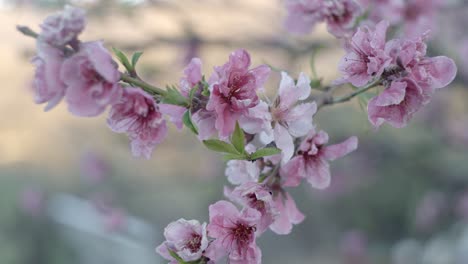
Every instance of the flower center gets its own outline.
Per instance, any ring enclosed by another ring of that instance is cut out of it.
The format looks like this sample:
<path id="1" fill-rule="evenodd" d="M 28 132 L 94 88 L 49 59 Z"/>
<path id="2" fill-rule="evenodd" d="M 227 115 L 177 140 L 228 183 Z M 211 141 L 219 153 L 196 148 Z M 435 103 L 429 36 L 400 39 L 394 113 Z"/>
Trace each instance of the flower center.
<path id="1" fill-rule="evenodd" d="M 249 243 L 252 237 L 254 232 L 256 231 L 256 227 L 254 226 L 249 226 L 243 223 L 237 223 L 237 225 L 231 230 L 232 234 L 237 242 L 238 247 L 241 248 Z"/>
<path id="2" fill-rule="evenodd" d="M 186 242 L 185 247 L 189 249 L 191 253 L 194 253 L 199 251 L 201 246 L 201 242 L 202 238 L 199 234 L 194 233 L 190 236 L 192 237 Z"/>

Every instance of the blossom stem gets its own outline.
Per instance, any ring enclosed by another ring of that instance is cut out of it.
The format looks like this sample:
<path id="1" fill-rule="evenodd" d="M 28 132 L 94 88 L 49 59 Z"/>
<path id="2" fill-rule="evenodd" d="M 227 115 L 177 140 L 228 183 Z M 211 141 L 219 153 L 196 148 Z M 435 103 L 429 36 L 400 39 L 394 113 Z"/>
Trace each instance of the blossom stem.
<path id="1" fill-rule="evenodd" d="M 164 97 L 167 93 L 166 91 L 162 89 L 149 84 L 145 82 L 138 78 L 133 77 L 128 74 L 122 72 L 121 76 L 121 80 L 129 84 L 137 86 L 141 88 L 147 92 L 153 95 L 159 95 Z"/>
<path id="2" fill-rule="evenodd" d="M 330 92 L 333 92 L 335 87 L 331 87 L 331 88 L 327 93 L 324 99 L 318 104 L 318 108 L 325 107 L 323 106 L 336 104 L 346 102 L 359 95 L 366 92 L 371 89 L 381 84 L 381 80 L 378 80 L 374 82 L 349 94 L 341 97 L 333 98 L 330 94 Z"/>

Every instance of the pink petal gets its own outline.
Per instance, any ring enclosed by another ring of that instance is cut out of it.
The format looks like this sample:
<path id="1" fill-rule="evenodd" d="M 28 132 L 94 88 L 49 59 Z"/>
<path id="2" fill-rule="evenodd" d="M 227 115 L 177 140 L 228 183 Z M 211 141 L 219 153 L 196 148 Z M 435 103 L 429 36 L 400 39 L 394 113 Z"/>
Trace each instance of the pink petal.
<path id="1" fill-rule="evenodd" d="M 275 128 L 274 129 L 274 136 L 276 145 L 280 150 L 281 148 L 282 161 L 281 159 L 282 164 L 284 164 L 290 160 L 294 154 L 294 144 L 292 136 L 289 134 L 288 130 L 279 124 L 276 124 Z"/>
<path id="2" fill-rule="evenodd" d="M 357 137 L 354 136 L 349 138 L 343 142 L 338 144 L 323 147 L 322 152 L 325 158 L 332 161 L 336 159 L 344 156 L 357 149 L 358 145 L 358 141 Z"/>
<path id="3" fill-rule="evenodd" d="M 320 157 L 313 160 L 306 161 L 305 166 L 305 172 L 307 181 L 316 189 L 325 189 L 329 186 L 331 181 L 330 170 L 328 162 L 324 159 Z"/>

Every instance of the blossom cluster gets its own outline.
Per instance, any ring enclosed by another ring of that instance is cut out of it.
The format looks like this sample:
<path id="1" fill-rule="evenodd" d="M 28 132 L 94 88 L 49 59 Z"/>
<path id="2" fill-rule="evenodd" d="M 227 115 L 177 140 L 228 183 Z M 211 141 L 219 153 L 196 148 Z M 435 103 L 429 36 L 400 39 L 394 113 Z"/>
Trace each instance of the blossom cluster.
<path id="1" fill-rule="evenodd" d="M 193 258 L 215 261 L 227 255 L 231 263 L 260 263 L 261 251 L 255 243 L 257 237 L 268 229 L 278 234 L 290 234 L 293 225 L 303 221 L 304 215 L 298 210 L 292 197 L 284 188 L 298 186 L 303 179 L 309 182 L 313 187 L 323 189 L 330 185 L 330 170 L 328 162 L 345 155 L 357 148 L 357 137 L 352 137 L 339 144 L 327 146 L 328 136 L 326 132 L 318 130 L 313 123 L 313 116 L 317 109 L 316 103 L 307 101 L 311 94 L 310 79 L 302 72 L 296 81 L 286 73 L 282 72 L 277 96 L 272 102 L 261 99 L 257 93 L 263 86 L 270 72 L 269 68 L 263 65 L 250 69 L 250 55 L 244 50 L 237 50 L 230 54 L 228 63 L 214 68 L 214 72 L 206 84 L 201 73 L 201 60 L 195 57 L 185 69 L 185 75 L 180 81 L 181 93 L 189 98 L 192 93 L 192 103 L 190 109 L 194 125 L 198 128 L 198 137 L 203 140 L 217 135 L 226 144 L 230 141 L 235 145 L 236 131 L 242 130 L 242 136 L 240 153 L 245 152 L 253 154 L 271 144 L 281 149 L 281 153 L 249 160 L 235 159 L 227 162 L 226 175 L 230 183 L 236 185 L 233 189 L 226 187 L 223 194 L 231 201 L 221 200 L 209 207 L 210 220 L 209 224 L 201 224 L 197 221 L 181 219 L 170 224 L 165 231 L 166 241 L 158 248 L 158 252 L 169 260 L 176 260 L 175 255 L 186 261 L 193 261 Z M 163 105 L 162 108 L 179 128 L 183 122 L 182 117 L 187 108 L 181 106 Z M 204 86 L 209 94 L 203 93 Z M 235 204 L 241 207 L 240 212 Z"/>
<path id="2" fill-rule="evenodd" d="M 136 73 L 135 66 L 141 53 L 133 57 L 131 65 L 123 53 L 115 51 L 126 72 L 119 72 L 117 64 L 100 41 L 82 42 L 77 38 L 85 26 L 84 10 L 66 6 L 64 11 L 47 18 L 41 26 L 42 31 L 37 36 L 38 55 L 33 59 L 36 70 L 34 88 L 37 103 L 48 103 L 46 110 L 50 110 L 64 98 L 71 113 L 78 116 L 89 117 L 100 115 L 109 107 L 107 124 L 115 133 L 125 133 L 130 137 L 132 153 L 136 156 L 150 157 L 155 147 L 163 141 L 167 133 L 167 120 L 180 129 L 185 126 L 193 132 L 208 149 L 223 153 L 228 161 L 225 174 L 232 187 L 224 187 L 225 200 L 221 200 L 209 206 L 209 223 L 201 223 L 197 220 L 180 219 L 167 225 L 164 234 L 166 240 L 157 248 L 157 252 L 172 263 L 216 263 L 227 257 L 230 263 L 248 264 L 261 263 L 261 251 L 255 240 L 269 229 L 277 234 L 283 235 L 291 233 L 293 226 L 302 222 L 305 217 L 297 207 L 288 189 L 298 187 L 303 181 L 318 189 L 326 189 L 331 183 L 330 162 L 357 150 L 358 138 L 353 136 L 337 144 L 328 145 L 329 135 L 318 127 L 313 118 L 321 105 L 342 102 L 331 97 L 327 91 L 323 92 L 326 100 L 316 102 L 311 95 L 311 79 L 303 72 L 295 79 L 286 72 L 282 72 L 277 94 L 273 101 L 266 97 L 264 91 L 268 78 L 275 73 L 266 65 L 252 66 L 250 54 L 244 48 L 233 51 L 223 65 L 215 67 L 207 79 L 202 72 L 202 60 L 194 57 L 186 67 L 178 85 L 163 90 L 145 83 Z M 428 103 L 436 89 L 447 86 L 455 77 L 456 67 L 452 60 L 444 56 L 428 57 L 426 53 L 425 35 L 415 38 L 385 39 L 389 22 L 383 21 L 374 26 L 362 26 L 352 33 L 360 8 L 354 0 L 308 1 L 287 0 L 289 14 L 288 23 L 305 31 L 318 21 L 326 21 L 330 32 L 345 39 L 345 54 L 338 67 L 343 76 L 335 85 L 352 84 L 357 91 L 350 94 L 348 99 L 375 87 L 383 87 L 383 91 L 368 102 L 368 113 L 371 124 L 378 128 L 385 122 L 396 127 L 404 127 L 415 112 Z"/>
<path id="3" fill-rule="evenodd" d="M 374 25 L 383 20 L 389 21 L 390 25 L 401 26 L 401 33 L 407 37 L 416 37 L 427 31 L 435 29 L 435 22 L 434 18 L 438 13 L 439 10 L 446 2 L 441 0 L 286 0 L 285 3 L 288 14 L 285 23 L 287 29 L 294 33 L 304 34 L 310 32 L 317 23 L 325 22 L 330 33 L 337 37 L 346 37 L 353 33 L 358 26 L 363 25 Z"/>
<path id="4" fill-rule="evenodd" d="M 425 105 L 428 104 L 436 89 L 445 87 L 455 79 L 457 68 L 453 60 L 445 56 L 429 57 L 425 54 L 427 49 L 424 35 L 415 39 L 401 38 L 386 41 L 386 33 L 389 23 L 383 20 L 372 29 L 366 26 L 360 28 L 347 43 L 345 48 L 347 53 L 340 62 L 339 68 L 344 77 L 340 81 L 348 82 L 355 86 L 360 87 L 368 85 L 372 82 L 377 82 L 384 85 L 385 89 L 378 95 L 370 100 L 368 106 L 368 113 L 369 119 L 373 126 L 378 127 L 386 122 L 395 127 L 404 127 L 415 113 Z"/>
<path id="5" fill-rule="evenodd" d="M 359 3 L 354 0 L 307 0 L 303 1 L 295 0 L 286 0 L 285 4 L 288 12 L 288 15 L 285 22 L 286 26 L 291 32 L 303 34 L 310 32 L 317 23 L 324 22 L 327 24 L 327 28 L 330 33 L 338 37 L 342 37 L 347 35 L 353 31 L 357 18 L 364 12 L 359 4 Z"/>

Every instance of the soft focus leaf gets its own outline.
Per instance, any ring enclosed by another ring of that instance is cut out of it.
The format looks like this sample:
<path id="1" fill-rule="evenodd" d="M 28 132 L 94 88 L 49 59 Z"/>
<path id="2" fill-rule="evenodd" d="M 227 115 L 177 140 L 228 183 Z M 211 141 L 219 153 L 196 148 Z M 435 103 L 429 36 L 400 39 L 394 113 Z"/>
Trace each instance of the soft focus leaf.
<path id="1" fill-rule="evenodd" d="M 223 141 L 214 139 L 209 139 L 211 140 L 204 140 L 203 143 L 208 149 L 218 152 L 228 153 L 235 154 L 240 154 L 233 145 L 230 144 Z"/>
<path id="2" fill-rule="evenodd" d="M 235 160 L 248 160 L 248 157 L 244 154 L 227 154 L 223 156 L 224 161 Z"/>
<path id="3" fill-rule="evenodd" d="M 135 67 L 140 58 L 143 53 L 143 52 L 138 51 L 140 52 L 135 52 L 132 57 L 132 66 L 134 70 L 135 68 Z"/>
<path id="4" fill-rule="evenodd" d="M 191 116 L 191 112 L 192 111 L 188 110 L 184 113 L 182 120 L 185 126 L 191 130 L 194 134 L 198 135 L 198 130 L 194 123 L 192 121 Z"/>
<path id="5" fill-rule="evenodd" d="M 189 104 L 187 98 L 182 95 L 177 88 L 177 87 L 172 86 L 167 86 L 167 93 L 162 100 L 162 103 L 177 105 L 187 107 Z"/>
<path id="6" fill-rule="evenodd" d="M 250 155 L 250 159 L 253 160 L 254 160 L 258 159 L 262 157 L 275 155 L 281 153 L 281 150 L 277 148 L 271 147 L 267 147 L 258 150 Z"/>
<path id="7" fill-rule="evenodd" d="M 178 255 L 178 254 L 173 251 L 169 249 L 168 250 L 169 254 L 181 264 L 182 264 L 186 262 L 179 256 Z"/>
<path id="8" fill-rule="evenodd" d="M 238 153 L 244 153 L 245 151 L 245 137 L 244 132 L 240 127 L 238 122 L 236 122 L 236 126 L 231 138 L 231 142 L 235 148 L 240 152 Z"/>
<path id="9" fill-rule="evenodd" d="M 132 67 L 128 59 L 124 53 L 116 48 L 112 47 L 112 49 L 114 53 L 118 59 L 126 69 L 127 71 L 131 72 L 133 68 Z"/>

